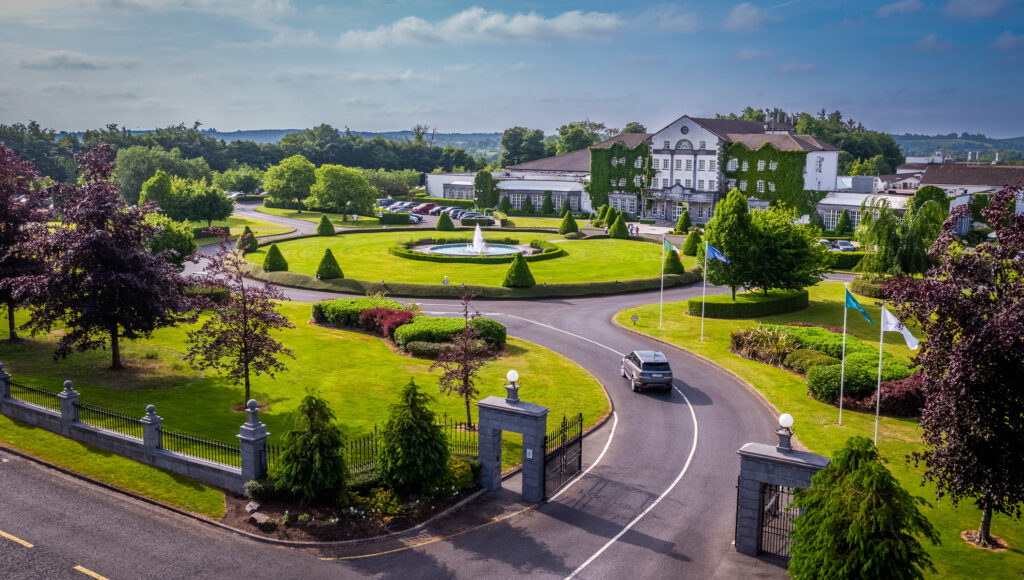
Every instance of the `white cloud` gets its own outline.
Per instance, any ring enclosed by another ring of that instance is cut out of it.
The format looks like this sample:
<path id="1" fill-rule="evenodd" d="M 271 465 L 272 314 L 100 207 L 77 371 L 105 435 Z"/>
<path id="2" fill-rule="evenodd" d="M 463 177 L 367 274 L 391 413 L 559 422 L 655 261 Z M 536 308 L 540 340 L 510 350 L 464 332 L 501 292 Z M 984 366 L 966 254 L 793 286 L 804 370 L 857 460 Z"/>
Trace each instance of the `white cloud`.
<path id="1" fill-rule="evenodd" d="M 958 20 L 966 19 L 971 20 L 989 19 L 996 18 L 1003 16 L 1006 12 L 1013 0 L 949 0 L 942 9 L 943 14 L 951 19 Z"/>
<path id="2" fill-rule="evenodd" d="M 735 6 L 730 13 L 725 19 L 722 26 L 727 30 L 742 32 L 754 32 L 759 30 L 768 22 L 777 19 L 749 2 L 745 2 Z"/>
<path id="3" fill-rule="evenodd" d="M 398 46 L 480 43 L 520 43 L 543 42 L 563 38 L 599 38 L 618 32 L 624 26 L 622 21 L 617 15 L 595 12 L 570 11 L 551 18 L 545 18 L 535 13 L 509 15 L 499 12 L 490 12 L 478 7 L 472 7 L 443 20 L 432 23 L 415 16 L 409 16 L 371 30 L 351 30 L 344 33 L 338 38 L 337 47 L 344 49 L 382 49 Z"/>
<path id="4" fill-rule="evenodd" d="M 648 8 L 639 18 L 643 26 L 647 26 L 652 22 L 656 24 L 659 30 L 670 32 L 685 33 L 691 33 L 696 32 L 698 25 L 697 13 L 685 11 L 675 4 L 660 4 Z"/>
<path id="5" fill-rule="evenodd" d="M 816 63 L 784 62 L 778 66 L 778 71 L 783 74 L 804 74 L 813 72 L 817 70 L 818 66 Z"/>
<path id="6" fill-rule="evenodd" d="M 512 70 L 517 71 L 533 70 L 536 66 L 531 63 L 522 61 L 514 64 L 509 67 Z"/>
<path id="7" fill-rule="evenodd" d="M 876 17 L 881 18 L 886 18 L 896 14 L 917 12 L 923 8 L 923 3 L 919 0 L 900 0 L 895 2 L 881 6 L 876 12 Z"/>
<path id="8" fill-rule="evenodd" d="M 400 72 L 356 72 L 348 75 L 344 78 L 350 82 L 360 84 L 393 84 L 409 82 L 426 81 L 436 81 L 436 77 L 415 72 L 410 68 Z"/>
<path id="9" fill-rule="evenodd" d="M 921 52 L 932 53 L 946 52 L 955 48 L 954 43 L 939 40 L 936 33 L 931 33 L 920 39 L 912 45 L 913 50 Z"/>
<path id="10" fill-rule="evenodd" d="M 998 50 L 1013 50 L 1024 49 L 1024 34 L 1014 34 L 1010 31 L 1006 30 L 993 42 L 992 47 Z"/>
<path id="11" fill-rule="evenodd" d="M 770 57 L 772 53 L 768 50 L 748 48 L 745 48 L 738 51 L 733 56 L 738 60 L 746 61 Z"/>
<path id="12" fill-rule="evenodd" d="M 318 68 L 300 67 L 278 70 L 271 74 L 271 79 L 275 82 L 285 84 L 290 84 L 297 83 L 302 84 L 323 81 L 333 77 L 334 79 L 339 75 L 339 71 Z"/>
<path id="13" fill-rule="evenodd" d="M 21 68 L 36 70 L 102 70 L 120 68 L 130 68 L 139 65 L 138 59 L 122 58 L 110 58 L 98 57 L 82 53 L 67 51 L 48 51 L 24 58 L 20 63 Z"/>

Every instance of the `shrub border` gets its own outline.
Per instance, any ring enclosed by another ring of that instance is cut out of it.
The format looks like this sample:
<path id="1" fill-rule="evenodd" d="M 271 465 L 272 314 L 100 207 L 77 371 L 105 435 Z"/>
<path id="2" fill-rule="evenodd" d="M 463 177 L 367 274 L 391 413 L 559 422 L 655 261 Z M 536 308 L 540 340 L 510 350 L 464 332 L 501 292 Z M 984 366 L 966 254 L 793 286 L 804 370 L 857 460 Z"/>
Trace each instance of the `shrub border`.
<path id="1" fill-rule="evenodd" d="M 737 318 L 756 318 L 793 312 L 809 307 L 809 292 L 805 289 L 800 290 L 782 292 L 763 298 L 757 302 L 732 302 L 730 294 L 713 295 L 714 300 L 707 302 L 704 311 L 704 316 L 708 318 L 726 319 Z M 687 309 L 690 316 L 701 316 L 702 310 L 702 298 L 696 297 L 687 300 Z M 731 299 L 727 302 L 720 302 L 722 296 Z M 751 294 L 761 294 L 755 291 Z"/>
<path id="2" fill-rule="evenodd" d="M 438 254 L 425 254 L 412 251 L 409 247 L 410 242 L 401 243 L 388 249 L 389 253 L 397 257 L 413 260 L 444 263 L 492 264 L 505 263 L 511 263 L 515 255 L 497 256 L 449 256 Z M 524 255 L 524 259 L 529 262 L 537 262 L 562 257 L 569 254 L 562 248 L 549 242 L 535 240 L 530 242 L 531 246 L 542 250 L 540 254 Z M 422 238 L 412 243 L 415 245 L 428 243 L 446 243 L 433 238 Z M 518 244 L 518 241 L 512 242 L 484 239 L 491 243 Z M 471 241 L 454 238 L 449 243 L 457 243 L 461 241 Z"/>

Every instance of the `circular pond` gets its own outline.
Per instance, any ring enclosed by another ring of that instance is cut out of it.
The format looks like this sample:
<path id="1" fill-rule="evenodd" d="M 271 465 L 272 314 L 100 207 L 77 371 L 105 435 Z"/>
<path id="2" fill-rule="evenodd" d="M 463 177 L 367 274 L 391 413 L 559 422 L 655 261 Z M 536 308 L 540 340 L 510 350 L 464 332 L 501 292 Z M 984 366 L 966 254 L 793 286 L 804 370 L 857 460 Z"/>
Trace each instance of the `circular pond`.
<path id="1" fill-rule="evenodd" d="M 499 256 L 510 255 L 523 252 L 521 248 L 509 245 L 488 243 L 482 248 L 475 247 L 471 244 L 466 244 L 447 244 L 432 246 L 426 249 L 428 252 L 433 253 L 450 256 Z"/>

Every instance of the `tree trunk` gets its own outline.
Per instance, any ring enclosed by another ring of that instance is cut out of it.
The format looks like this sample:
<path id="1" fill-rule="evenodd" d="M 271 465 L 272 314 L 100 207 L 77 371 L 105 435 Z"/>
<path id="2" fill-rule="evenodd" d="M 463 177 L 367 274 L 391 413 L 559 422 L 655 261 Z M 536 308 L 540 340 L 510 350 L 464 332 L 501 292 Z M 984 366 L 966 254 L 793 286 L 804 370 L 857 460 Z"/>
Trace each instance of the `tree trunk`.
<path id="1" fill-rule="evenodd" d="M 15 313 L 15 304 L 13 300 L 7 301 L 9 329 L 9 342 L 15 342 L 19 340 L 16 332 Z"/>
<path id="2" fill-rule="evenodd" d="M 207 229 L 208 229 L 212 227 L 212 220 L 210 219 L 208 219 L 208 225 Z"/>
<path id="3" fill-rule="evenodd" d="M 466 409 L 467 415 L 467 429 L 472 430 L 473 425 L 471 417 L 471 412 L 470 399 L 468 396 L 464 398 L 465 402 Z"/>
<path id="4" fill-rule="evenodd" d="M 301 214 L 302 210 L 302 203 L 300 199 L 296 198 L 297 203 L 296 207 L 298 215 L 299 214 Z"/>
<path id="5" fill-rule="evenodd" d="M 992 515 L 992 507 L 984 507 L 983 509 L 981 522 L 978 529 L 976 541 L 980 546 L 987 547 L 992 547 L 994 543 L 990 535 L 990 530 Z"/>
<path id="6" fill-rule="evenodd" d="M 111 369 L 118 370 L 123 368 L 120 358 L 119 341 L 118 327 L 115 323 L 111 329 L 111 344 L 112 362 Z"/>
<path id="7" fill-rule="evenodd" d="M 736 292 L 737 288 L 738 287 L 734 286 L 729 287 L 731 288 L 732 300 L 735 301 L 736 299 Z"/>
<path id="8" fill-rule="evenodd" d="M 243 403 L 243 407 L 245 407 L 250 399 L 250 381 L 248 364 L 246 363 L 244 366 L 244 377 L 245 397 Z"/>

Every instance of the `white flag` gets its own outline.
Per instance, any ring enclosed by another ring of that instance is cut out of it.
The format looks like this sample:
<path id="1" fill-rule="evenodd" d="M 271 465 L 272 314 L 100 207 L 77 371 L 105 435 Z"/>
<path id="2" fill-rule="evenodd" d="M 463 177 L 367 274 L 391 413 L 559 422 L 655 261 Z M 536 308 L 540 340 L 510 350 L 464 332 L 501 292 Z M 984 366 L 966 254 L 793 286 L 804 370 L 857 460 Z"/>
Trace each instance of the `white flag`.
<path id="1" fill-rule="evenodd" d="M 911 334 L 911 333 L 898 319 L 883 306 L 882 311 L 882 331 L 894 331 L 902 334 L 908 347 L 912 350 L 918 349 L 919 345 L 919 340 Z"/>

